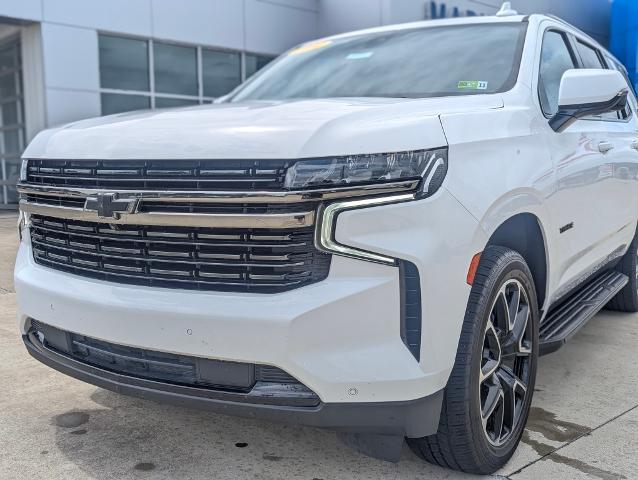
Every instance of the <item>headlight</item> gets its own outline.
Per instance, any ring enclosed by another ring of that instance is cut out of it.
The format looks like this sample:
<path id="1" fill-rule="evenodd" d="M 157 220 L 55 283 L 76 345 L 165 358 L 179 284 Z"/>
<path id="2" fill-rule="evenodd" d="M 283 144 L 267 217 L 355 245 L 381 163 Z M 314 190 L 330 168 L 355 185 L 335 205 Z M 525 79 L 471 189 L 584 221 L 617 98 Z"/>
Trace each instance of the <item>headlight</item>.
<path id="1" fill-rule="evenodd" d="M 447 147 L 438 149 L 376 154 L 368 154 L 305 160 L 300 160 L 288 169 L 285 180 L 285 187 L 292 190 L 312 188 L 325 188 L 351 186 L 408 180 L 423 180 L 420 190 L 428 195 L 436 191 L 442 182 L 447 170 Z M 435 183 L 427 186 L 427 182 Z"/>
<path id="2" fill-rule="evenodd" d="M 27 175 L 28 161 L 23 159 L 21 162 L 20 175 L 19 179 L 21 183 L 27 180 Z"/>

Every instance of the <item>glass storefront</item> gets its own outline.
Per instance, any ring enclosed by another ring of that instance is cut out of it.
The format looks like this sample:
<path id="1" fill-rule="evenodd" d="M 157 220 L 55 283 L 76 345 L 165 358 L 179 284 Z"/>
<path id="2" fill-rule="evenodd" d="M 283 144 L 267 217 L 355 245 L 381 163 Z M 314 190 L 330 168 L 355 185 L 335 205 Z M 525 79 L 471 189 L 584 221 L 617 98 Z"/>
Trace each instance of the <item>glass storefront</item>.
<path id="1" fill-rule="evenodd" d="M 16 36 L 0 41 L 0 208 L 5 208 L 18 202 L 18 197 L 15 186 L 19 176 L 20 164 L 20 157 L 25 145 L 25 132 L 22 83 L 20 38 Z"/>

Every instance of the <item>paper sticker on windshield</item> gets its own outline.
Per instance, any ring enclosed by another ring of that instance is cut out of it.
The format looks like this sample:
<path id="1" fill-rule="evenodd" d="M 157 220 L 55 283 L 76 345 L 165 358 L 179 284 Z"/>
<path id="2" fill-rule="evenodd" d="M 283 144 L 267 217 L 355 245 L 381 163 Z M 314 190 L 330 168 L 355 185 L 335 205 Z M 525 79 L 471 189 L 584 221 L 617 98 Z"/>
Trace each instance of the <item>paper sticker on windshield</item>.
<path id="1" fill-rule="evenodd" d="M 287 55 L 297 55 L 305 53 L 324 48 L 332 44 L 332 40 L 325 40 L 323 41 L 319 41 L 307 43 L 303 45 L 290 51 Z"/>
<path id="2" fill-rule="evenodd" d="M 457 88 L 459 89 L 470 90 L 470 89 L 475 90 L 487 90 L 488 86 L 488 82 L 486 81 L 460 81 L 458 84 Z"/>
<path id="3" fill-rule="evenodd" d="M 361 52 L 351 53 L 345 58 L 348 60 L 358 60 L 367 59 L 371 57 L 374 53 L 375 52 L 369 51 L 365 52 Z"/>

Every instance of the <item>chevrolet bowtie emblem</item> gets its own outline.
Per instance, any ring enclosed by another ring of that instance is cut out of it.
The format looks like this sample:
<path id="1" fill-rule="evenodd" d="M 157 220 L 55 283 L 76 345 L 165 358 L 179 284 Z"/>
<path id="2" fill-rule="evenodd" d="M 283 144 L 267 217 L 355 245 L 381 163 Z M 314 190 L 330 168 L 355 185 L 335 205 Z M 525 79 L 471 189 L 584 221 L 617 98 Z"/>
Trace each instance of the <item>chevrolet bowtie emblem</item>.
<path id="1" fill-rule="evenodd" d="M 118 193 L 102 193 L 89 197 L 86 200 L 84 208 L 85 211 L 96 211 L 98 218 L 108 218 L 119 219 L 121 213 L 135 213 L 137 208 L 138 200 L 129 198 L 119 198 Z"/>

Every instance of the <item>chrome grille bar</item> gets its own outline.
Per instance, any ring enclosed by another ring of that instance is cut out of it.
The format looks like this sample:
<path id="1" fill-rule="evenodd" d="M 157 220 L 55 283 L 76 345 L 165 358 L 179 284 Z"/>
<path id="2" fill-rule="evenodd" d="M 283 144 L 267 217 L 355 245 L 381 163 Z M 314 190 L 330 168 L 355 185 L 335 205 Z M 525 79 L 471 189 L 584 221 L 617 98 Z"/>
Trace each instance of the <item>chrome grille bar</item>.
<path id="1" fill-rule="evenodd" d="M 152 212 L 131 213 L 123 212 L 119 214 L 119 218 L 107 218 L 99 217 L 96 212 L 72 207 L 45 205 L 20 200 L 20 207 L 23 212 L 40 215 L 73 220 L 123 225 L 129 224 L 142 225 L 171 226 L 200 227 L 231 228 L 264 228 L 291 229 L 310 226 L 314 224 L 315 212 L 311 211 L 299 213 L 270 214 L 203 214 Z"/>
<path id="2" fill-rule="evenodd" d="M 408 180 L 353 187 L 340 187 L 302 191 L 219 191 L 211 192 L 189 191 L 153 190 L 137 190 L 94 188 L 59 187 L 41 186 L 25 183 L 19 183 L 17 187 L 19 194 L 82 199 L 99 194 L 110 194 L 115 193 L 122 197 L 132 196 L 142 200 L 151 198 L 154 202 L 177 203 L 264 203 L 268 204 L 287 203 L 315 202 L 343 198 L 349 198 L 412 191 L 418 186 L 420 180 Z"/>

